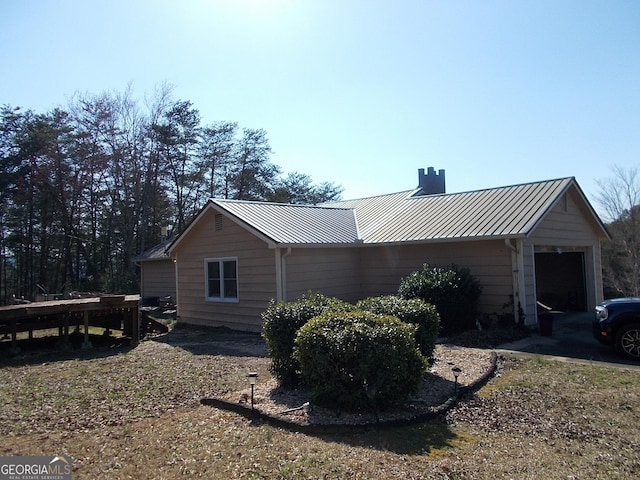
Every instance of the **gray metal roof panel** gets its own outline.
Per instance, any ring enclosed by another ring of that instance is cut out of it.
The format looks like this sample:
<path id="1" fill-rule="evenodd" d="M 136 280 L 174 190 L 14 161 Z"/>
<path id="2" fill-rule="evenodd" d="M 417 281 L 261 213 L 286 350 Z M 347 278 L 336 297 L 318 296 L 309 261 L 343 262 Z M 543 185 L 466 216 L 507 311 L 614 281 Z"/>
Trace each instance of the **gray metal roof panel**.
<path id="1" fill-rule="evenodd" d="M 361 236 L 365 243 L 381 243 L 453 239 L 526 236 L 570 184 L 574 182 L 573 177 L 555 180 L 453 194 L 443 194 L 423 196 L 411 196 L 409 192 L 345 202 L 332 202 L 331 206 L 348 206 L 356 209 Z"/>
<path id="2" fill-rule="evenodd" d="M 405 208 L 404 201 L 420 190 L 410 190 L 401 192 L 353 200 L 328 202 L 321 205 L 334 208 L 353 208 L 356 213 L 356 217 L 359 234 L 362 239 L 366 238 L 373 232 L 383 227 L 388 218 L 398 212 L 402 212 Z"/>
<path id="3" fill-rule="evenodd" d="M 299 244 L 349 244 L 359 241 L 354 211 L 349 208 L 329 208 L 324 206 L 285 204 L 219 199 L 211 199 L 212 203 L 238 220 L 248 225 L 278 244 L 290 245 Z"/>
<path id="4" fill-rule="evenodd" d="M 164 240 L 158 244 L 146 250 L 137 256 L 132 259 L 133 262 L 150 261 L 169 260 L 170 258 L 166 250 L 176 237 L 171 237 Z"/>

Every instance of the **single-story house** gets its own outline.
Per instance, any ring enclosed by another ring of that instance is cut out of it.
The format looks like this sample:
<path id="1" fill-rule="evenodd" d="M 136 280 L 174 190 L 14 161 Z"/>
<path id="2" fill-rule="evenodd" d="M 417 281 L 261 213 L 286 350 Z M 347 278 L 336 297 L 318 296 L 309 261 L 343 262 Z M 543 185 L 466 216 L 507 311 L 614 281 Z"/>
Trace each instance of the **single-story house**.
<path id="1" fill-rule="evenodd" d="M 167 252 L 175 267 L 177 305 L 179 322 L 254 331 L 261 330 L 261 315 L 271 299 L 290 301 L 311 290 L 353 302 L 363 298 L 397 292 L 401 279 L 426 263 L 442 266 L 456 264 L 469 269 L 482 285 L 480 308 L 482 313 L 517 313 L 519 304 L 527 325 L 536 324 L 539 301 L 557 309 L 588 310 L 602 300 L 601 242 L 609 237 L 606 229 L 573 177 L 453 194 L 444 194 L 444 171 L 435 172 L 430 167 L 427 175 L 419 170 L 419 187 L 412 190 L 366 198 L 313 205 L 282 204 L 221 199 L 210 199 L 184 231 L 168 246 Z"/>
<path id="2" fill-rule="evenodd" d="M 174 302 L 176 298 L 176 282 L 175 267 L 173 262 L 167 251 L 167 247 L 172 243 L 175 237 L 169 237 L 158 244 L 135 257 L 132 260 L 140 269 L 141 298 L 157 297 L 161 298 L 170 297 Z"/>

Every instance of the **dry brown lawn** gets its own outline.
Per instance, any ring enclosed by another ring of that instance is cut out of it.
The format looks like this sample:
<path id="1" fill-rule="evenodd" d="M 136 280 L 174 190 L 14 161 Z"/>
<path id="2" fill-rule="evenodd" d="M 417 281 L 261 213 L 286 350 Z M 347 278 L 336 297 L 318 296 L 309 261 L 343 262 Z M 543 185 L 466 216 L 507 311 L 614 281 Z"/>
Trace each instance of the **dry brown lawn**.
<path id="1" fill-rule="evenodd" d="M 594 479 L 637 478 L 640 474 L 640 371 L 535 360 L 504 359 L 499 374 L 482 389 L 442 417 L 413 427 L 337 435 L 308 435 L 291 432 L 199 404 L 200 398 L 245 389 L 247 370 L 258 370 L 261 382 L 269 379 L 268 364 L 261 341 L 256 336 L 178 329 L 166 336 L 144 342 L 135 349 L 117 347 L 58 354 L 26 354 L 12 359 L 0 358 L 0 436 L 0 455 L 51 455 L 65 453 L 73 458 L 75 479 L 165 479 L 188 478 L 236 479 L 388 479 L 476 479 L 503 478 Z"/>

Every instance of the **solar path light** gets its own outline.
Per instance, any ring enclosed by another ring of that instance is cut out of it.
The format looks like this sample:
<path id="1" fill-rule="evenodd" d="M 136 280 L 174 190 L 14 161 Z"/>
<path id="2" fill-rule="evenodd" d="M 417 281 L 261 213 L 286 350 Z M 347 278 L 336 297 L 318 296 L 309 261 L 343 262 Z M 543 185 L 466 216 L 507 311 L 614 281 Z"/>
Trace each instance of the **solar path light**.
<path id="1" fill-rule="evenodd" d="M 457 367 L 452 368 L 452 373 L 453 371 L 455 381 L 454 386 L 454 393 L 457 394 L 458 386 L 458 378 L 461 372 L 461 370 L 460 368 L 456 366 Z"/>
<path id="2" fill-rule="evenodd" d="M 246 376 L 248 379 L 251 386 L 251 407 L 253 410 L 254 406 L 254 387 L 256 383 L 258 375 L 258 373 L 254 372 L 248 372 Z"/>

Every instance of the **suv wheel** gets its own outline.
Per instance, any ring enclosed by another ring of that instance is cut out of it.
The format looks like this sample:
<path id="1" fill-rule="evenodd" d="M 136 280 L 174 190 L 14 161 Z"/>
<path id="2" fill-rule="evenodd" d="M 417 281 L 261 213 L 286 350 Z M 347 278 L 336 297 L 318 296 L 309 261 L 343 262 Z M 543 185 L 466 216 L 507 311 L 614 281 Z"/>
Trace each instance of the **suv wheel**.
<path id="1" fill-rule="evenodd" d="M 629 357 L 640 361 L 640 324 L 630 324 L 622 327 L 616 337 L 616 345 L 620 352 Z"/>

